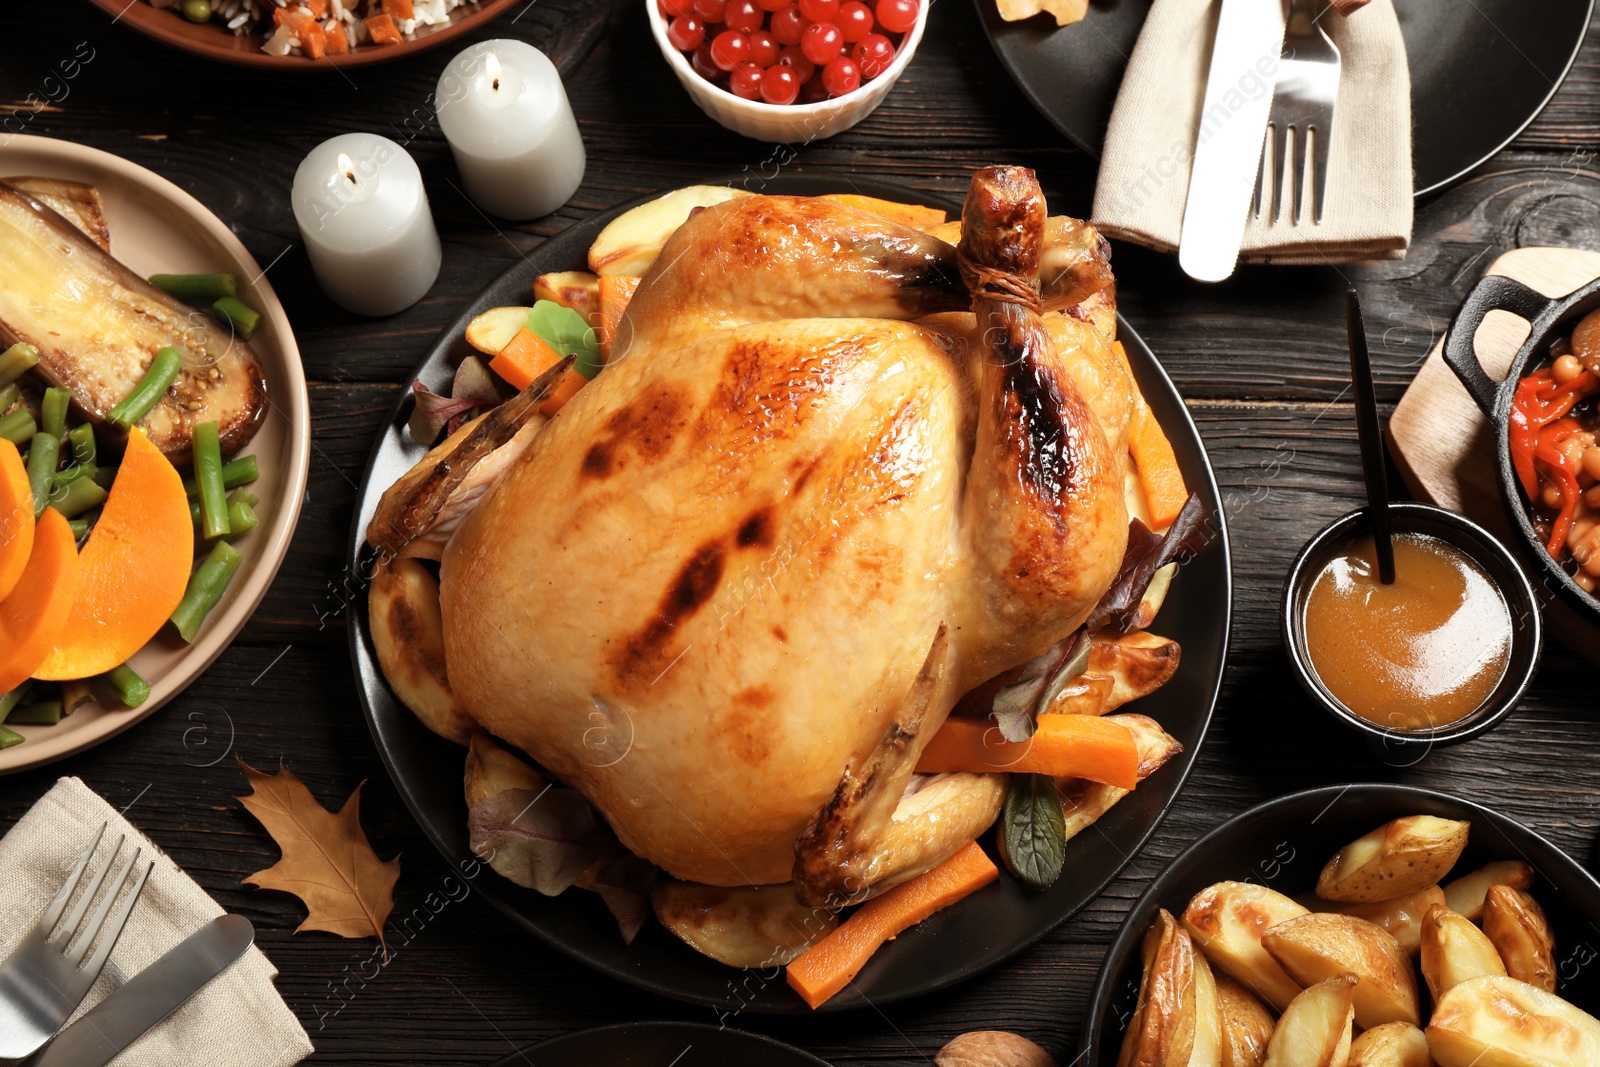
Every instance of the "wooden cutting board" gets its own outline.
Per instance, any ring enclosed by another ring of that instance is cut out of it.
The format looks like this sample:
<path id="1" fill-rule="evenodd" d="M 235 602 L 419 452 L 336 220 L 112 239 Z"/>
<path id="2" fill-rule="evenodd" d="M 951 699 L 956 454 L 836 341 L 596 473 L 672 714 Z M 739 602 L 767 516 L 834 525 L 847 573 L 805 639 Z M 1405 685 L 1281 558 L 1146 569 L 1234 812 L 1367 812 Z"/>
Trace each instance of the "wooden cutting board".
<path id="1" fill-rule="evenodd" d="M 1413 497 L 1463 514 L 1489 529 L 1517 554 L 1519 550 L 1501 502 L 1495 469 L 1495 435 L 1492 427 L 1443 359 L 1441 337 L 1390 417 L 1387 434 L 1391 453 Z M 1555 248 L 1532 247 L 1512 250 L 1497 258 L 1486 273 L 1509 276 L 1552 298 L 1565 296 L 1600 276 L 1600 252 Z M 1486 318 L 1477 336 L 1478 356 L 1490 378 L 1503 379 L 1512 359 L 1529 334 L 1528 322 L 1497 310 Z M 1559 602 L 1551 602 L 1545 613 L 1547 634 L 1600 663 L 1600 629 Z M 1536 583 L 1539 574 L 1527 567 Z"/>

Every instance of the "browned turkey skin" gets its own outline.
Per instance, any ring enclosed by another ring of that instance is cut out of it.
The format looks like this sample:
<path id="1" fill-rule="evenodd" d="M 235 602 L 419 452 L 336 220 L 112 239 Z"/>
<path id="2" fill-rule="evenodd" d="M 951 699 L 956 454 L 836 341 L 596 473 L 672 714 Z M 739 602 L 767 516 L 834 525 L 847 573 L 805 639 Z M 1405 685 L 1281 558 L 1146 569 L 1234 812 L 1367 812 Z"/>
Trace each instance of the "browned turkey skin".
<path id="1" fill-rule="evenodd" d="M 1112 350 L 1114 297 L 1103 243 L 1089 226 L 1050 219 L 1031 171 L 992 167 L 976 175 L 965 206 L 960 249 L 876 215 L 812 198 L 743 197 L 700 212 L 673 235 L 627 308 L 607 370 L 546 424 L 522 431 L 508 418 L 483 431 L 523 445 L 442 549 L 441 592 L 448 671 L 456 699 L 484 728 L 519 747 L 590 800 L 629 848 L 679 879 L 726 887 L 795 881 L 803 900 L 834 907 L 928 870 L 994 822 L 1004 791 L 1002 776 L 913 776 L 917 756 L 962 694 L 1071 634 L 1114 579 L 1125 547 L 1128 517 L 1122 493 L 1129 381 Z M 401 552 L 441 511 L 439 472 L 491 440 L 464 430 L 413 475 L 432 495 L 423 507 L 399 487 L 386 496 L 369 533 L 380 551 Z M 609 740 L 603 759 L 592 744 L 597 731 Z"/>

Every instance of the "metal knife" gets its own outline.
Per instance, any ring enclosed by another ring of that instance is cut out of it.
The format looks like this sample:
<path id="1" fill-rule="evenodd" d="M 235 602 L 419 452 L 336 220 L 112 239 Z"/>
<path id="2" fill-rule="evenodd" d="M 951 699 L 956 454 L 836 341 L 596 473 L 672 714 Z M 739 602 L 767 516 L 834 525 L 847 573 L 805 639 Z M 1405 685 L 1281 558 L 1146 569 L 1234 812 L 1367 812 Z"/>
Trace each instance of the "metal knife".
<path id="1" fill-rule="evenodd" d="M 23 1067 L 101 1067 L 191 997 L 238 958 L 253 944 L 253 928 L 249 921 L 233 914 L 214 919 L 107 996 L 104 1000 L 55 1037 L 53 1041 L 24 1063 Z"/>
<path id="2" fill-rule="evenodd" d="M 1193 278 L 1203 281 L 1222 281 L 1231 275 L 1236 264 L 1260 162 L 1285 26 L 1283 0 L 1221 0 L 1199 131 L 1193 159 L 1179 246 L 1180 266 Z"/>

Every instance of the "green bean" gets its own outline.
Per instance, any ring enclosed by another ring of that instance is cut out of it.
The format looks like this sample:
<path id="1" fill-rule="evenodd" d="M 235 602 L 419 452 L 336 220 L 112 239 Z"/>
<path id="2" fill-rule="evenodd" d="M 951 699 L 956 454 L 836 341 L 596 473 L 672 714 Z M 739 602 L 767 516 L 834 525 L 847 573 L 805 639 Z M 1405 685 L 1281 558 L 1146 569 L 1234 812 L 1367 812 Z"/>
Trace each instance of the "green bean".
<path id="1" fill-rule="evenodd" d="M 151 689 L 149 683 L 130 665 L 125 662 L 103 676 L 104 679 L 116 693 L 124 705 L 130 708 L 138 707 L 148 699 Z"/>
<path id="2" fill-rule="evenodd" d="M 37 424 L 31 412 L 24 407 L 10 414 L 0 417 L 0 438 L 5 438 L 20 448 L 30 442 L 37 432 Z"/>
<path id="3" fill-rule="evenodd" d="M 22 374 L 36 366 L 39 361 L 39 354 L 33 346 L 25 343 L 17 343 L 0 354 L 0 386 L 7 385 L 19 378 Z"/>
<path id="4" fill-rule="evenodd" d="M 216 606 L 243 560 L 243 555 L 225 541 L 218 541 L 191 577 L 182 600 L 170 619 L 184 640 L 192 643 L 210 611 Z"/>
<path id="5" fill-rule="evenodd" d="M 59 699 L 52 701 L 43 701 L 22 705 L 14 709 L 8 717 L 8 721 L 17 725 L 54 725 L 59 723 L 64 716 L 64 705 Z"/>
<path id="6" fill-rule="evenodd" d="M 227 505 L 230 530 L 230 536 L 238 536 L 256 528 L 259 524 L 259 519 L 252 506 L 242 501 Z"/>
<path id="7" fill-rule="evenodd" d="M 176 299 L 191 303 L 202 303 L 237 295 L 237 277 L 230 273 L 209 274 L 158 274 L 150 276 L 149 282 Z"/>
<path id="8" fill-rule="evenodd" d="M 54 387 L 46 388 L 41 405 L 40 425 L 43 432 L 59 439 L 66 434 L 66 417 L 72 397 L 70 390 Z"/>
<path id="9" fill-rule="evenodd" d="M 0 749 L 6 749 L 22 743 L 27 739 L 21 735 L 0 725 Z"/>
<path id="10" fill-rule="evenodd" d="M 15 688 L 6 693 L 0 695 L 0 723 L 4 722 L 11 711 L 25 700 L 34 683 L 31 679 L 21 683 Z"/>
<path id="11" fill-rule="evenodd" d="M 50 500 L 50 492 L 59 459 L 60 439 L 44 433 L 36 433 L 31 440 L 27 463 L 27 472 L 34 499 L 35 517 L 39 517 Z"/>
<path id="12" fill-rule="evenodd" d="M 0 387 L 0 413 L 7 412 L 20 397 L 20 388 L 16 383 Z"/>
<path id="13" fill-rule="evenodd" d="M 220 319 L 231 326 L 238 337 L 247 342 L 257 330 L 261 317 L 260 313 L 233 297 L 225 297 L 214 302 L 212 306 L 214 311 Z"/>
<path id="14" fill-rule="evenodd" d="M 49 506 L 60 512 L 64 518 L 73 519 L 92 508 L 102 506 L 108 497 L 108 491 L 95 483 L 92 478 L 78 478 L 55 492 L 49 502 Z"/>
<path id="15" fill-rule="evenodd" d="M 230 489 L 255 482 L 259 477 L 259 470 L 255 456 L 247 455 L 233 459 L 222 466 L 223 489 Z M 198 488 L 194 477 L 185 479 L 185 489 L 188 496 L 195 499 L 198 495 Z"/>
<path id="16" fill-rule="evenodd" d="M 132 392 L 110 410 L 108 420 L 125 430 L 130 429 L 147 415 L 157 404 L 176 378 L 182 366 L 182 358 L 176 349 L 169 346 L 160 349 Z"/>
<path id="17" fill-rule="evenodd" d="M 59 471 L 53 476 L 52 484 L 55 488 L 59 489 L 69 485 L 76 481 L 86 479 L 92 482 L 95 475 L 98 471 L 98 467 L 92 464 L 79 464 L 69 466 Z"/>
<path id="18" fill-rule="evenodd" d="M 117 471 L 116 467 L 100 466 L 91 475 L 93 481 L 108 491 L 114 483 Z"/>
<path id="19" fill-rule="evenodd" d="M 98 517 L 98 510 L 91 511 L 71 520 L 69 524 L 75 541 L 81 541 L 92 529 L 94 522 Z"/>
<path id="20" fill-rule="evenodd" d="M 74 461 L 81 466 L 90 467 L 94 465 L 97 454 L 94 430 L 92 424 L 84 423 L 72 429 L 68 434 Z"/>
<path id="21" fill-rule="evenodd" d="M 219 439 L 219 426 L 216 420 L 192 426 L 192 458 L 202 515 L 201 532 L 207 540 L 225 536 L 230 533 L 222 474 L 222 463 Z"/>
<path id="22" fill-rule="evenodd" d="M 259 518 L 255 512 L 252 503 L 244 499 L 235 500 L 230 496 L 226 504 L 229 521 L 229 538 L 244 534 L 259 526 Z M 202 521 L 202 513 L 200 503 L 190 499 L 189 504 L 192 521 L 199 535 Z"/>
<path id="23" fill-rule="evenodd" d="M 238 503 L 243 503 L 253 508 L 260 504 L 260 498 L 246 489 L 241 488 L 235 490 L 229 494 L 227 501 L 230 507 Z"/>

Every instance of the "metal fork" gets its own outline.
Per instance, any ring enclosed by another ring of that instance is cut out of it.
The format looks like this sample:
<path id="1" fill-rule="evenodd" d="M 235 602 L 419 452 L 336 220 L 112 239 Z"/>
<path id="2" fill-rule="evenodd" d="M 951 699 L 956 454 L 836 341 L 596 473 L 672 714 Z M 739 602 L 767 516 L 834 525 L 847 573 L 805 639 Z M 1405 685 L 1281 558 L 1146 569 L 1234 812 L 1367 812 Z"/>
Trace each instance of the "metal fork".
<path id="1" fill-rule="evenodd" d="M 49 1040 L 78 1006 L 98 976 L 126 924 L 154 864 L 147 863 L 139 870 L 143 850 L 137 849 L 111 881 L 93 914 L 84 922 L 85 913 L 107 879 L 127 838 L 123 835 L 86 886 L 59 929 L 61 935 L 52 942 L 50 937 L 107 830 L 103 824 L 92 845 L 84 852 L 40 920 L 0 966 L 0 1060 L 25 1058 Z M 132 875 L 132 890 L 123 893 Z"/>
<path id="2" fill-rule="evenodd" d="M 1254 202 L 1255 217 L 1262 215 L 1265 186 L 1271 183 L 1271 222 L 1281 220 L 1285 163 L 1292 164 L 1293 197 L 1292 220 L 1297 225 L 1303 217 L 1303 191 L 1307 154 L 1312 157 L 1313 223 L 1323 220 L 1328 173 L 1329 150 L 1339 83 L 1341 59 L 1339 51 L 1318 23 L 1319 13 L 1334 10 L 1328 0 L 1290 0 L 1284 40 Z"/>

